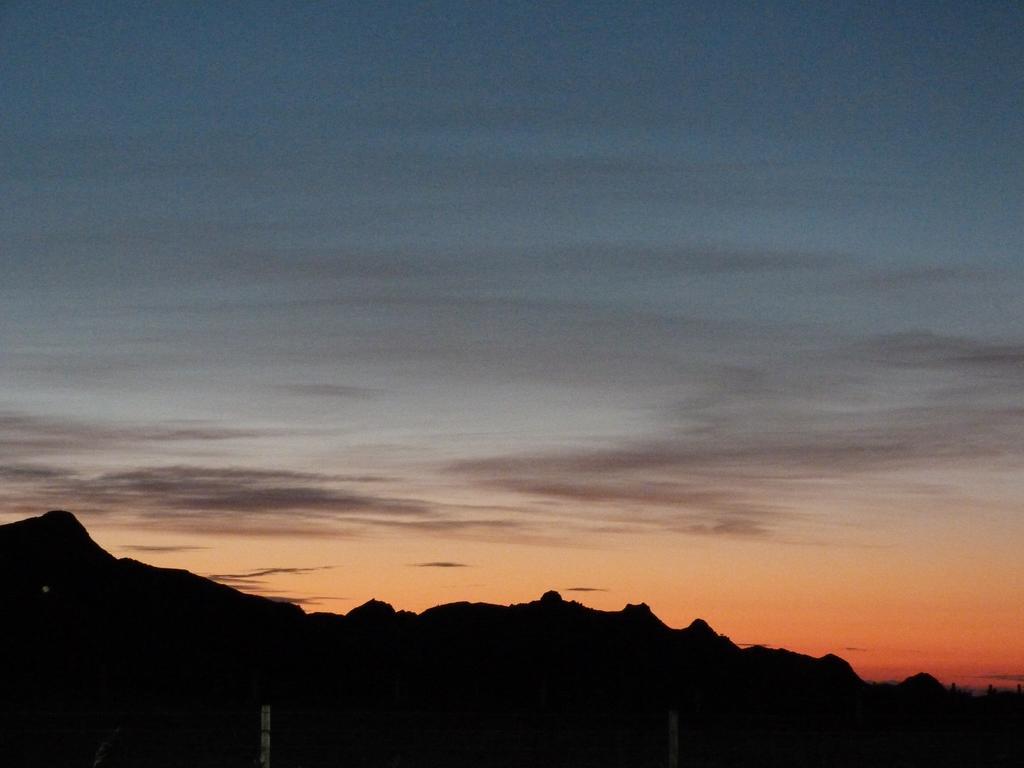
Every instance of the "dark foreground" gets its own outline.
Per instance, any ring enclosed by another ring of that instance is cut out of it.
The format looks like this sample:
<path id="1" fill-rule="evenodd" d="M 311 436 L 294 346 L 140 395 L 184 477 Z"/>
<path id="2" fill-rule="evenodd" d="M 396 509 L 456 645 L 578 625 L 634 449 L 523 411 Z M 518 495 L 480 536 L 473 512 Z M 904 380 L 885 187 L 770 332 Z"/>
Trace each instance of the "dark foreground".
<path id="1" fill-rule="evenodd" d="M 668 628 L 643 602 L 618 611 L 598 611 L 549 591 L 533 602 L 507 606 L 457 602 L 410 614 L 372 600 L 344 615 L 306 614 L 298 607 L 243 593 L 187 572 L 150 566 L 104 552 L 70 513 L 57 511 L 0 527 L 0 602 L 5 616 L 0 638 L 0 768 L 90 768 L 105 741 L 112 745 L 101 768 L 252 768 L 260 748 L 260 702 L 271 702 L 271 767 L 276 768 L 520 768 L 664 768 L 668 766 L 938 766 L 1024 766 L 1024 696 L 1007 692 L 972 698 L 923 673 L 896 684 L 874 685 L 861 680 L 846 661 L 834 655 L 815 658 L 777 648 L 739 647 L 698 618 L 685 628 Z M 669 711 L 678 711 L 678 760 L 669 760 Z"/>
<path id="2" fill-rule="evenodd" d="M 271 765 L 275 768 L 664 768 L 669 765 L 668 717 L 649 715 L 461 714 L 316 712 L 274 708 L 272 712 Z M 0 733 L 0 764 L 6 768 L 90 768 L 103 741 L 114 741 L 107 765 L 122 768 L 252 768 L 258 763 L 260 718 L 256 709 L 224 711 L 122 713 L 38 712 L 5 713 Z M 733 726 L 680 724 L 679 768 L 720 766 L 941 767 L 1024 765 L 1024 731 L 1009 722 L 983 728 L 944 723 L 894 729 L 879 727 L 809 730 L 797 722 L 758 722 Z"/>

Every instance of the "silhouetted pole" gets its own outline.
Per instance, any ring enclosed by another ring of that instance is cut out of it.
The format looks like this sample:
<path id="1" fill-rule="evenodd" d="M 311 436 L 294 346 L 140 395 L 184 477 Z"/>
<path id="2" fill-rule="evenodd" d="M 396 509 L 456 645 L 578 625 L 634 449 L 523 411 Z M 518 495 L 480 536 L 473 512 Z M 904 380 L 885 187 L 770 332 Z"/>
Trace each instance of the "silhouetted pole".
<path id="1" fill-rule="evenodd" d="M 670 710 L 668 714 L 668 768 L 678 768 L 679 764 L 679 715 L 677 710 Z"/>
<path id="2" fill-rule="evenodd" d="M 265 704 L 261 706 L 261 724 L 260 755 L 259 764 L 260 768 L 270 768 L 270 749 L 271 727 L 271 708 L 269 704 Z"/>

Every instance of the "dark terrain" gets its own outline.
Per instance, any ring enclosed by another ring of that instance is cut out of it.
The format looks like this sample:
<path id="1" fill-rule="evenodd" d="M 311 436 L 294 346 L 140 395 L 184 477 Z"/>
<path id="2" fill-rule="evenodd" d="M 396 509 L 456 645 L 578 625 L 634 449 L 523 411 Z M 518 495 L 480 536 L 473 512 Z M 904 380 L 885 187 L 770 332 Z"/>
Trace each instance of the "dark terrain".
<path id="1" fill-rule="evenodd" d="M 596 611 L 549 592 L 535 602 L 510 606 L 455 603 L 412 614 L 373 600 L 344 615 L 306 613 L 294 606 L 250 595 L 189 573 L 115 558 L 96 545 L 71 513 L 55 512 L 0 527 L 0 609 L 3 613 L 0 766 L 88 766 L 100 743 L 118 726 L 123 765 L 250 766 L 258 746 L 259 704 L 274 705 L 274 766 L 658 766 L 667 764 L 667 712 L 679 712 L 681 765 L 1024 765 L 1021 737 L 1024 709 L 1020 695 L 998 694 L 975 698 L 948 691 L 926 674 L 897 685 L 866 684 L 836 655 L 817 659 L 783 650 L 739 647 L 698 619 L 685 629 L 669 629 L 643 603 L 615 612 Z"/>

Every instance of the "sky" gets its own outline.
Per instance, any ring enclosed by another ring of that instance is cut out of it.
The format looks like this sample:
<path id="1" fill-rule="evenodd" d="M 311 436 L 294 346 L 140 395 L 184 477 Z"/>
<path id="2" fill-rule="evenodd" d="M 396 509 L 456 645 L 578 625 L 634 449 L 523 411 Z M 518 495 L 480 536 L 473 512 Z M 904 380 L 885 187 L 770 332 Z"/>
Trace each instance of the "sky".
<path id="1" fill-rule="evenodd" d="M 791 3 L 496 3 L 56 2 L 0 1 L 0 522 L 67 508 L 114 554 L 193 571 L 313 609 L 344 612 L 374 596 L 411 611 L 450 601 L 524 602 L 549 589 L 603 610 L 643 601 L 673 627 L 699 616 L 734 640 L 844 656 L 865 679 L 894 680 L 924 670 L 968 688 L 1024 681 L 1024 142 L 1024 7 L 1015 2 Z"/>

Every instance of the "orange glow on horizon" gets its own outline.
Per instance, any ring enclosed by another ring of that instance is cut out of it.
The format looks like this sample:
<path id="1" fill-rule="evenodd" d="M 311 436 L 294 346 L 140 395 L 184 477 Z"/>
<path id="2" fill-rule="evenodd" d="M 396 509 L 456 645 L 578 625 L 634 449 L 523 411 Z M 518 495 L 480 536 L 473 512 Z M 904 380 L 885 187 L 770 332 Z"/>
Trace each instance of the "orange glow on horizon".
<path id="1" fill-rule="evenodd" d="M 271 567 L 323 568 L 306 573 L 272 575 L 242 591 L 313 600 L 303 604 L 304 610 L 343 613 L 373 597 L 417 613 L 434 605 L 458 601 L 510 604 L 535 600 L 547 589 L 559 590 L 564 597 L 601 610 L 619 610 L 627 603 L 646 602 L 669 627 L 685 627 L 698 616 L 739 645 L 760 644 L 820 656 L 830 652 L 847 660 L 862 678 L 872 681 L 897 681 L 922 671 L 963 688 L 1016 687 L 1012 676 L 1024 670 L 1024 619 L 1018 609 L 1019 570 L 1010 562 L 995 563 L 984 574 L 967 561 L 939 562 L 924 558 L 897 557 L 892 550 L 833 546 L 769 546 L 762 542 L 678 536 L 640 537 L 630 546 L 559 547 L 527 543 L 397 537 L 359 538 L 188 537 L 181 534 L 149 533 L 145 541 L 152 546 L 196 545 L 206 548 L 140 552 L 121 549 L 126 543 L 141 541 L 137 530 L 97 527 L 93 537 L 114 554 L 204 574 L 238 573 Z M 420 564 L 460 562 L 464 567 L 420 566 Z"/>

